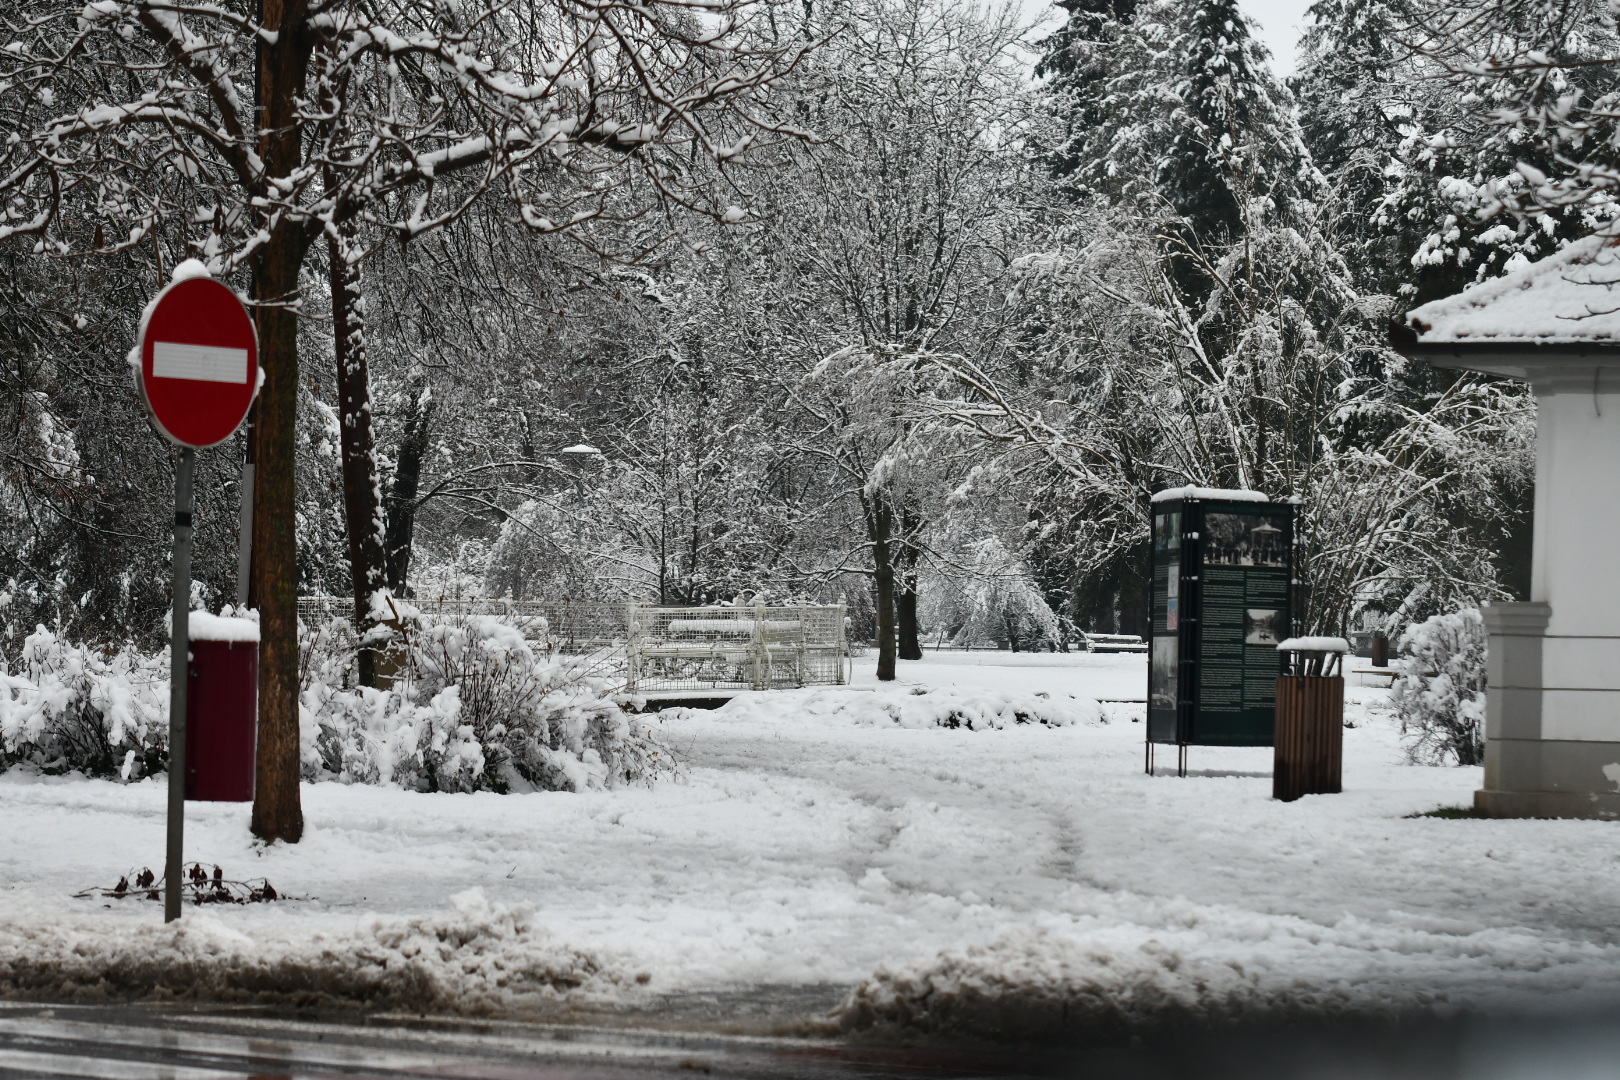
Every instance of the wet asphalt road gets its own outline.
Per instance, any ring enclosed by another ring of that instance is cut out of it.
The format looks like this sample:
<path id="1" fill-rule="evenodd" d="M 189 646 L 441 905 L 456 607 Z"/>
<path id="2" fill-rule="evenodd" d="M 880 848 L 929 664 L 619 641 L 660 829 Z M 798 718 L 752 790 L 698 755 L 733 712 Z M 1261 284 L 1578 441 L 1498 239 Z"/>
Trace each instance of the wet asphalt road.
<path id="1" fill-rule="evenodd" d="M 841 1040 L 758 1035 L 686 1034 L 635 1028 L 436 1019 L 382 1014 L 359 1019 L 311 1019 L 252 1010 L 209 1010 L 153 1005 L 74 1006 L 0 1003 L 0 1077 L 91 1077 L 109 1080 L 204 1080 L 356 1078 L 453 1077 L 469 1080 L 612 1080 L 627 1078 L 716 1076 L 825 1080 L 856 1077 L 946 1077 L 1019 1075 L 1019 1066 L 1002 1053 L 852 1045 Z"/>
<path id="2" fill-rule="evenodd" d="M 1085 1080 L 1558 1080 L 1599 1080 L 1620 1076 L 1620 1020 L 1610 1018 L 1490 1020 L 1462 1017 L 1376 1025 L 1343 1024 L 1194 1032 L 1145 1038 L 1130 1046 L 1029 1049 L 850 1040 L 840 1036 L 804 1037 L 721 1033 L 697 1023 L 687 1032 L 664 1023 L 638 1027 L 634 1018 L 589 1024 L 462 1020 L 386 1014 L 330 1016 L 156 1004 L 56 1005 L 3 1002 L 0 1006 L 0 1078 L 86 1077 L 101 1080 L 383 1080 L 447 1076 L 464 1080 L 645 1080 L 649 1078 L 742 1077 L 764 1080 L 854 1080 L 860 1078 L 1076 1077 Z"/>

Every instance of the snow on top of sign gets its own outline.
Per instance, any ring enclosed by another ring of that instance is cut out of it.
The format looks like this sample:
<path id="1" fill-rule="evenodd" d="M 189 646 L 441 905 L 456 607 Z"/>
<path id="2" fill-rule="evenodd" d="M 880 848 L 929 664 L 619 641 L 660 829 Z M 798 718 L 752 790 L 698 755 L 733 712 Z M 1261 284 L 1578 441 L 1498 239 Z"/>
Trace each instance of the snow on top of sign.
<path id="1" fill-rule="evenodd" d="M 211 278 L 212 274 L 208 266 L 200 260 L 193 258 L 188 258 L 175 266 L 171 276 L 171 281 L 176 283 L 196 278 Z"/>
<path id="2" fill-rule="evenodd" d="M 1253 502 L 1270 502 L 1269 497 L 1261 492 L 1243 489 L 1219 489 L 1190 486 L 1162 490 L 1152 495 L 1151 501 L 1155 503 L 1169 501 L 1190 499 Z"/>
<path id="3" fill-rule="evenodd" d="M 1313 636 L 1288 638 L 1277 646 L 1278 651 L 1325 652 L 1348 653 L 1351 649 L 1350 643 L 1343 637 Z"/>
<path id="4" fill-rule="evenodd" d="M 216 615 L 203 611 L 191 611 L 188 620 L 190 641 L 203 641 L 256 642 L 260 640 L 260 630 L 257 622 L 248 618 Z"/>
<path id="5" fill-rule="evenodd" d="M 144 305 L 138 323 L 134 344 L 126 355 L 126 361 L 139 379 L 142 366 L 141 349 L 148 323 L 167 287 L 156 294 Z M 185 259 L 173 269 L 170 286 L 196 278 L 212 278 L 213 274 L 206 264 L 196 259 Z M 255 392 L 255 396 L 264 380 L 264 373 L 261 366 Z M 237 294 L 245 305 L 248 301 L 241 294 Z"/>
<path id="6" fill-rule="evenodd" d="M 1422 343 L 1521 342 L 1540 344 L 1605 342 L 1620 343 L 1620 248 L 1615 237 L 1596 235 L 1574 242 L 1563 250 L 1516 271 L 1472 287 L 1459 294 L 1427 303 L 1409 312 L 1405 319 Z"/>

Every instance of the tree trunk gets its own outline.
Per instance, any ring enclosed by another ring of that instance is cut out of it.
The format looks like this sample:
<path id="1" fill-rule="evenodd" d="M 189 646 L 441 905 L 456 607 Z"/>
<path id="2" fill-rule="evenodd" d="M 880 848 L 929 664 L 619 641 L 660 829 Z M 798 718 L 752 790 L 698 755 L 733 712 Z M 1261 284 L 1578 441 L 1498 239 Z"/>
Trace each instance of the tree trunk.
<path id="1" fill-rule="evenodd" d="M 424 381 L 414 379 L 410 387 L 411 398 L 397 452 L 395 472 L 388 495 L 385 540 L 387 585 L 395 595 L 405 595 L 414 531 L 414 517 L 422 460 L 426 450 L 434 407 L 429 389 Z"/>
<path id="2" fill-rule="evenodd" d="M 259 306 L 256 313 L 260 355 L 265 381 L 258 398 L 254 438 L 256 471 L 254 492 L 252 590 L 260 610 L 259 709 L 256 785 L 251 828 L 260 839 L 298 842 L 303 832 L 300 792 L 299 670 L 294 465 L 295 428 L 298 385 L 297 314 L 287 306 Z M 259 298 L 284 301 L 296 292 L 302 253 L 290 229 L 273 236 L 258 267 Z"/>
<path id="3" fill-rule="evenodd" d="M 920 644 L 918 620 L 918 597 L 914 572 L 906 571 L 897 575 L 896 614 L 898 643 L 897 647 L 898 659 L 921 660 L 923 656 Z"/>
<path id="4" fill-rule="evenodd" d="M 385 583 L 382 502 L 374 446 L 360 266 L 348 258 L 355 251 L 351 229 L 343 229 L 340 236 L 328 236 L 335 358 L 339 404 L 344 501 L 356 626 L 368 631 L 373 624 L 371 601 Z M 364 647 L 358 652 L 359 680 L 363 686 L 375 686 L 375 652 Z"/>
<path id="5" fill-rule="evenodd" d="M 907 497 L 900 512 L 900 542 L 893 547 L 892 556 L 896 566 L 898 641 L 898 655 L 900 659 L 921 660 L 917 608 L 917 568 L 920 550 L 918 545 L 923 526 L 913 500 Z"/>
<path id="6" fill-rule="evenodd" d="M 893 518 L 891 510 L 879 495 L 868 500 L 866 514 L 871 542 L 876 594 L 878 648 L 877 677 L 879 681 L 894 681 L 896 674 L 895 578 L 892 551 Z"/>
<path id="7" fill-rule="evenodd" d="M 298 316 L 292 304 L 298 299 L 300 269 L 310 241 L 294 225 L 275 223 L 257 261 L 254 280 L 260 359 L 265 381 L 261 388 L 253 433 L 255 463 L 252 587 L 260 609 L 259 712 L 256 788 L 250 829 L 263 840 L 297 842 L 303 831 L 300 791 L 299 671 L 295 510 L 295 439 L 298 386 Z M 298 32 L 307 13 L 301 0 L 262 0 L 263 27 L 274 32 L 274 43 L 262 44 L 259 68 L 259 153 L 267 176 L 280 179 L 294 174 L 300 166 L 301 134 L 295 115 L 295 100 L 303 92 L 308 59 L 307 36 Z"/>

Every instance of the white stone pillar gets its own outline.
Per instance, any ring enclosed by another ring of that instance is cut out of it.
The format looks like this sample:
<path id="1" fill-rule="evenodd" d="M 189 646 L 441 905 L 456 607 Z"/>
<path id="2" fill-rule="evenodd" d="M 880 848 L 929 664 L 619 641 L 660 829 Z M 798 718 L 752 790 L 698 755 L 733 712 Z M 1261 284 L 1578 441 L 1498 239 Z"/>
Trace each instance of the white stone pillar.
<path id="1" fill-rule="evenodd" d="M 1494 605 L 1484 610 L 1490 646 L 1486 778 L 1475 807 L 1489 816 L 1620 817 L 1620 577 L 1613 554 L 1620 539 L 1620 367 L 1568 361 L 1529 370 L 1539 409 L 1531 603 Z"/>

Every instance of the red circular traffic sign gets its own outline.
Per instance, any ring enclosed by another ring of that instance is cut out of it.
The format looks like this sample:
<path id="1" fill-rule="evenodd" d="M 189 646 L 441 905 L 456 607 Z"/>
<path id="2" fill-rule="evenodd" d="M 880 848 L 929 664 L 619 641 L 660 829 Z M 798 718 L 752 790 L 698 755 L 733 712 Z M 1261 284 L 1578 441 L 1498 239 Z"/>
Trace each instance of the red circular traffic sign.
<path id="1" fill-rule="evenodd" d="M 209 277 L 193 277 L 170 284 L 159 295 L 141 330 L 139 387 L 151 421 L 160 434 L 177 444 L 198 448 L 215 445 L 230 437 L 243 422 L 257 390 L 259 375 L 256 329 L 241 300 L 225 285 Z"/>

